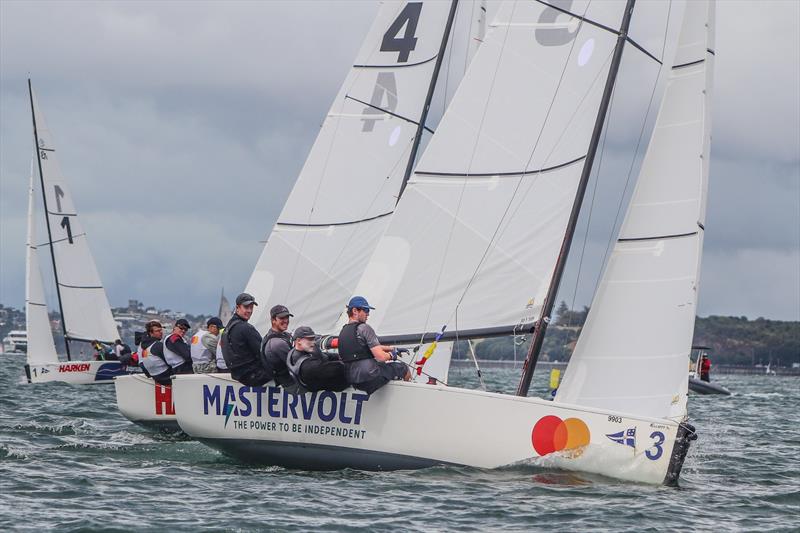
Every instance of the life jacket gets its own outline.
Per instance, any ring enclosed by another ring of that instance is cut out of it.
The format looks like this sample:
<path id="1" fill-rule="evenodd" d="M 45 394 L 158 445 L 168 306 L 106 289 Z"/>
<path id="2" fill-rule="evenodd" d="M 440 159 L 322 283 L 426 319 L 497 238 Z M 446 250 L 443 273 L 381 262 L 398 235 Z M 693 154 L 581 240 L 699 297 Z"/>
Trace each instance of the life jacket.
<path id="1" fill-rule="evenodd" d="M 287 356 L 286 363 L 289 374 L 295 385 L 294 390 L 288 391 L 297 394 L 302 394 L 308 391 L 308 387 L 301 378 L 300 370 L 303 363 L 311 358 L 312 354 L 308 352 L 303 352 L 292 348 Z M 288 389 L 290 387 L 284 387 Z"/>
<path id="2" fill-rule="evenodd" d="M 287 364 L 279 357 L 267 349 L 268 344 L 271 339 L 278 338 L 285 342 L 290 349 L 292 348 L 291 337 L 287 332 L 277 332 L 270 329 L 267 335 L 263 338 L 260 351 L 261 353 L 273 370 L 276 383 L 282 383 L 288 380 L 280 378 L 288 376 Z"/>
<path id="3" fill-rule="evenodd" d="M 190 351 L 193 364 L 194 363 L 201 363 L 201 364 L 213 362 L 215 359 L 215 354 L 204 345 L 202 341 L 207 336 L 215 337 L 209 331 L 200 329 L 192 336 L 191 340 Z"/>
<path id="4" fill-rule="evenodd" d="M 345 325 L 340 332 L 338 339 L 338 348 L 340 357 L 344 363 L 350 363 L 363 360 L 375 358 L 369 348 L 358 341 L 357 334 L 357 328 L 360 323 L 356 322 L 352 322 Z"/>
<path id="5" fill-rule="evenodd" d="M 186 362 L 180 355 L 170 350 L 167 346 L 166 339 L 162 342 L 163 346 L 163 351 L 166 362 L 173 368 L 177 368 Z M 166 338 L 168 339 L 172 336 L 170 335 Z"/>
<path id="6" fill-rule="evenodd" d="M 162 374 L 171 370 L 163 355 L 164 350 L 163 348 L 164 344 L 163 340 L 159 340 L 146 347 L 144 359 L 140 359 L 140 364 L 151 376 L 155 376 Z"/>
<path id="7" fill-rule="evenodd" d="M 220 332 L 218 338 L 218 342 L 216 350 L 216 365 L 218 369 L 227 370 L 227 366 L 224 359 L 223 352 L 223 337 L 224 327 Z"/>

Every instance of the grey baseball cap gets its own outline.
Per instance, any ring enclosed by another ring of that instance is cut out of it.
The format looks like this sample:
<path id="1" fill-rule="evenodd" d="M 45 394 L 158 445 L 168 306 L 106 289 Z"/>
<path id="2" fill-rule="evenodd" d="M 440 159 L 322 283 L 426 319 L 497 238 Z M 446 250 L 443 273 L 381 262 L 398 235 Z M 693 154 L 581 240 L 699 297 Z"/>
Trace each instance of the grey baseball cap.
<path id="1" fill-rule="evenodd" d="M 236 305 L 243 305 L 245 306 L 253 304 L 254 305 L 258 305 L 255 300 L 253 296 L 247 293 L 242 293 L 237 296 L 236 301 Z"/>
<path id="2" fill-rule="evenodd" d="M 315 338 L 316 335 L 312 328 L 307 326 L 300 326 L 294 331 L 293 338 L 295 340 L 302 338 Z"/>

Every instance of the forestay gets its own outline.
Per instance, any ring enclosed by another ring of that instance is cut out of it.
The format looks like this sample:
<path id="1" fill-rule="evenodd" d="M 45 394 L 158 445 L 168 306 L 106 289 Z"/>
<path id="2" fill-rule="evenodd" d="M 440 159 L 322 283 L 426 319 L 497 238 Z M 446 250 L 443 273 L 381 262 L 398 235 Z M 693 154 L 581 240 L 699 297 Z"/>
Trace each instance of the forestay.
<path id="1" fill-rule="evenodd" d="M 34 216 L 35 211 L 34 200 L 35 195 L 33 170 L 32 166 L 30 175 L 29 192 L 26 261 L 26 324 L 28 345 L 27 350 L 27 359 L 29 364 L 59 362 L 54 343 L 43 286 L 42 277 L 38 261 L 38 252 L 36 242 L 36 232 Z"/>
<path id="2" fill-rule="evenodd" d="M 35 123 L 38 136 L 38 155 L 41 166 L 43 192 L 46 198 L 47 218 L 50 230 L 62 308 L 66 334 L 69 339 L 89 341 L 96 339 L 109 344 L 119 337 L 107 298 L 88 245 L 86 234 L 81 225 L 68 187 L 59 167 L 52 137 L 41 112 L 35 95 L 31 89 L 31 97 Z"/>
<path id="3" fill-rule="evenodd" d="M 687 373 L 695 321 L 699 273 L 704 227 L 710 140 L 710 96 L 714 55 L 713 46 L 714 3 L 696 0 L 687 4 L 675 59 L 652 137 L 626 217 L 555 401 L 611 410 L 620 410 L 640 416 L 682 418 L 686 413 Z"/>
<path id="4" fill-rule="evenodd" d="M 560 2 L 558 9 L 538 1 L 503 3 L 414 174 L 388 228 L 371 259 L 356 292 L 363 294 L 377 307 L 370 321 L 383 336 L 403 339 L 440 329 L 443 325 L 471 336 L 527 330 L 539 318 L 588 150 L 624 8 L 624 2 Z"/>
<path id="5" fill-rule="evenodd" d="M 388 2 L 382 5 L 357 58 L 326 117 L 314 145 L 245 288 L 260 303 L 251 321 L 263 333 L 268 327 L 268 309 L 275 304 L 284 304 L 293 312 L 296 321 L 322 332 L 332 331 L 393 211 L 405 176 L 418 126 L 431 82 L 451 4 L 447 2 Z"/>

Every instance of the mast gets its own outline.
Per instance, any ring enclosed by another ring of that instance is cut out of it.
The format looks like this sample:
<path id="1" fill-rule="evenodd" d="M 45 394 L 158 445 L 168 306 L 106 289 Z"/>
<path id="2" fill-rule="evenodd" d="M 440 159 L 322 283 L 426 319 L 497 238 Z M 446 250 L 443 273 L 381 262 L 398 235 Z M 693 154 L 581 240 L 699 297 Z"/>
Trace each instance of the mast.
<path id="1" fill-rule="evenodd" d="M 29 77 L 28 82 L 29 94 L 32 116 L 33 128 L 36 154 L 42 192 L 42 196 L 48 237 L 48 241 L 54 274 L 56 290 L 61 318 L 61 324 L 64 337 L 67 359 L 71 361 L 71 356 L 69 342 L 61 296 L 55 257 L 46 196 L 42 169 L 41 156 L 32 92 L 31 81 Z"/>
<path id="2" fill-rule="evenodd" d="M 402 183 L 397 198 L 398 203 L 405 189 L 412 172 L 423 133 L 428 112 L 431 104 L 447 44 L 453 24 L 458 4 L 458 0 L 452 0 L 451 6 L 439 50 L 435 64 L 433 73 L 414 140 Z"/>
<path id="3" fill-rule="evenodd" d="M 547 327 L 564 271 L 577 224 L 583 200 L 602 132 L 615 82 L 619 69 L 625 42 L 627 38 L 635 0 L 628 0 L 625 9 L 603 94 L 600 107 L 591 137 L 589 148 L 568 222 L 567 229 L 559 254 L 549 289 L 543 304 L 542 313 L 534 328 L 533 336 L 523 368 L 523 372 L 516 392 L 517 396 L 527 396 L 534 370 L 539 357 Z"/>

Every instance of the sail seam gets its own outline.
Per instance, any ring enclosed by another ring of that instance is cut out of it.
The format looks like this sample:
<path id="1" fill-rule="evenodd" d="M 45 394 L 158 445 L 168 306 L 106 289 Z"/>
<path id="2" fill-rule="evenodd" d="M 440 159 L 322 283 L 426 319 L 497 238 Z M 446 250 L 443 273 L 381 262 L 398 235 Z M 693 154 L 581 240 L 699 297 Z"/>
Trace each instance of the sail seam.
<path id="1" fill-rule="evenodd" d="M 535 170 L 522 171 L 516 172 L 473 173 L 453 173 L 443 172 L 415 171 L 416 175 L 435 176 L 471 177 L 516 176 L 521 176 L 535 174 L 539 174 L 548 172 L 572 165 L 585 159 L 587 155 L 584 155 L 570 161 L 553 166 Z"/>
<path id="2" fill-rule="evenodd" d="M 415 125 L 419 126 L 419 123 L 413 120 L 380 107 L 363 101 L 359 99 L 353 97 L 349 95 L 345 95 L 345 98 L 359 103 L 380 111 L 387 114 L 408 122 Z M 434 133 L 434 131 L 426 126 L 422 126 L 431 133 Z"/>
<path id="3" fill-rule="evenodd" d="M 42 303 L 29 302 L 25 302 L 29 305 L 38 306 L 46 307 L 46 304 Z"/>
<path id="4" fill-rule="evenodd" d="M 691 66 L 698 64 L 704 63 L 706 59 L 700 59 L 698 60 L 681 64 L 672 66 L 672 70 L 679 69 Z"/>
<path id="5" fill-rule="evenodd" d="M 59 283 L 59 286 L 68 288 L 81 289 L 103 289 L 103 286 L 80 286 L 72 285 L 61 283 Z"/>
<path id="6" fill-rule="evenodd" d="M 324 223 L 291 223 L 277 222 L 275 226 L 304 227 L 318 227 L 341 226 L 350 225 L 374 220 L 391 215 L 393 211 L 387 212 L 374 216 L 357 220 L 344 222 Z"/>
<path id="7" fill-rule="evenodd" d="M 648 237 L 626 238 L 622 238 L 618 239 L 618 242 L 630 242 L 641 241 L 658 240 L 676 238 L 686 237 L 696 235 L 699 233 L 697 231 L 688 233 L 667 235 Z"/>
<path id="8" fill-rule="evenodd" d="M 410 67 L 422 65 L 431 62 L 437 58 L 438 54 L 437 54 L 432 57 L 416 63 L 402 64 L 380 65 L 354 64 L 352 68 L 393 68 Z"/>
<path id="9" fill-rule="evenodd" d="M 39 150 L 51 152 L 55 152 L 55 149 L 52 149 L 41 147 L 40 146 Z"/>
<path id="10" fill-rule="evenodd" d="M 57 212 L 49 211 L 48 209 L 47 213 L 52 215 L 59 216 L 76 217 L 78 213 L 69 213 Z"/>

